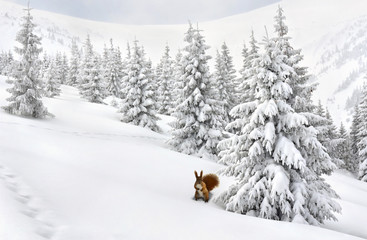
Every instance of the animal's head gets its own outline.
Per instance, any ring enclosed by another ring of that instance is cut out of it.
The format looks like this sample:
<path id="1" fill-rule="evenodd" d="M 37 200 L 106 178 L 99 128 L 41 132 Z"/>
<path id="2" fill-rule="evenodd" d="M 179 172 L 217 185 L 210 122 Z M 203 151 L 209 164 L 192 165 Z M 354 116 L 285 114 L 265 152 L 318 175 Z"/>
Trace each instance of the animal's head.
<path id="1" fill-rule="evenodd" d="M 197 171 L 194 171 L 196 179 L 196 181 L 194 185 L 194 188 L 198 190 L 201 190 L 202 188 L 203 175 L 203 171 L 201 169 L 200 175 L 198 175 Z"/>

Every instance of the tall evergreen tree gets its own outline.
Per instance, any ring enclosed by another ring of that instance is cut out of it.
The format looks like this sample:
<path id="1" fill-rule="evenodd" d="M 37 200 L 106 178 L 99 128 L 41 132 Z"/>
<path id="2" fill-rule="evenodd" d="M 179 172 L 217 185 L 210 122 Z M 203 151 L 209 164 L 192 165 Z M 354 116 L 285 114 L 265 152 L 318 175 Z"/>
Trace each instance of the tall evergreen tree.
<path id="1" fill-rule="evenodd" d="M 127 43 L 126 54 L 126 56 L 122 63 L 122 67 L 121 71 L 122 77 L 121 75 L 120 91 L 119 95 L 122 99 L 126 98 L 126 97 L 128 90 L 128 82 L 127 82 L 129 78 L 128 77 L 128 67 L 127 67 L 131 59 L 131 50 L 130 45 L 131 44 Z"/>
<path id="2" fill-rule="evenodd" d="M 0 73 L 1 75 L 10 76 L 11 74 L 12 65 L 14 61 L 13 56 L 11 51 L 7 52 L 2 52 L 0 55 Z"/>
<path id="3" fill-rule="evenodd" d="M 69 62 L 67 57 L 65 53 L 65 51 L 62 55 L 61 66 L 61 79 L 62 79 L 61 83 L 63 84 L 67 84 L 68 79 L 69 67 Z"/>
<path id="4" fill-rule="evenodd" d="M 350 137 L 342 121 L 339 130 L 339 137 L 341 140 L 337 148 L 338 158 L 342 160 L 343 162 L 342 167 L 352 172 L 354 172 L 352 164 L 354 160 L 352 154 L 351 144 Z"/>
<path id="5" fill-rule="evenodd" d="M 60 52 L 57 52 L 55 58 L 53 59 L 54 63 L 54 73 L 57 75 L 53 76 L 58 79 L 56 80 L 60 83 L 58 84 L 63 84 L 65 79 L 64 80 L 65 75 L 63 71 L 64 71 L 63 66 L 63 61 L 62 56 Z"/>
<path id="6" fill-rule="evenodd" d="M 237 105 L 242 103 L 254 101 L 255 89 L 252 87 L 253 75 L 256 74 L 254 60 L 259 57 L 258 50 L 259 48 L 256 40 L 254 36 L 254 32 L 252 30 L 250 37 L 250 49 L 248 50 L 245 44 L 242 51 L 243 61 L 243 65 L 240 71 L 241 77 L 237 80 L 239 81 L 237 91 L 236 90 L 237 98 Z M 228 113 L 233 121 L 226 126 L 226 130 L 233 133 L 238 133 L 246 120 L 247 119 L 243 119 L 243 113 L 240 108 L 236 108 Z M 230 149 L 226 148 L 234 139 L 228 139 L 221 143 L 219 147 L 221 148 L 222 154 L 228 156 L 231 154 L 223 153 Z M 227 160 L 220 160 L 222 163 L 227 162 Z M 224 159 L 224 156 L 220 156 L 220 159 Z M 236 152 L 237 150 L 233 149 L 229 151 L 233 151 Z"/>
<path id="7" fill-rule="evenodd" d="M 122 77 L 121 69 L 121 65 L 122 65 L 120 57 L 118 54 L 117 50 L 114 48 L 112 39 L 110 39 L 110 48 L 108 49 L 105 57 L 108 58 L 104 61 L 106 61 L 105 74 L 104 72 L 105 78 L 107 82 L 107 89 L 113 96 L 118 97 L 120 96 L 121 79 Z"/>
<path id="8" fill-rule="evenodd" d="M 76 86 L 78 83 L 78 77 L 80 70 L 80 52 L 75 39 L 73 39 L 71 45 L 71 54 L 70 65 L 69 69 L 68 76 L 67 84 L 72 86 Z"/>
<path id="9" fill-rule="evenodd" d="M 173 70 L 173 89 L 173 101 L 173 110 L 181 103 L 184 101 L 183 96 L 183 89 L 184 85 L 182 81 L 181 76 L 183 75 L 182 60 L 183 55 L 181 51 L 181 49 L 179 49 L 175 57 L 174 65 Z"/>
<path id="10" fill-rule="evenodd" d="M 326 111 L 325 116 L 327 121 L 325 127 L 326 132 L 324 134 L 324 141 L 322 142 L 323 146 L 325 146 L 329 155 L 330 155 L 331 159 L 335 164 L 339 168 L 343 166 L 343 160 L 339 158 L 340 156 L 340 152 L 338 152 L 338 146 L 343 143 L 344 139 L 339 136 L 338 133 L 336 126 L 334 124 L 328 109 L 326 109 Z"/>
<path id="11" fill-rule="evenodd" d="M 252 101 L 254 100 L 254 89 L 251 89 L 250 84 L 251 86 L 250 80 L 251 82 L 252 76 L 254 73 L 255 75 L 255 71 L 253 67 L 253 62 L 258 56 L 258 50 L 259 48 L 256 40 L 254 36 L 254 31 L 252 31 L 250 37 L 250 47 L 249 51 L 244 43 L 244 47 L 242 51 L 243 63 L 242 69 L 240 71 L 241 76 L 239 80 L 240 80 L 240 82 L 238 88 L 238 104 L 241 103 Z"/>
<path id="12" fill-rule="evenodd" d="M 35 117 L 36 118 L 41 118 L 51 115 L 44 106 L 41 99 L 41 80 L 39 77 L 39 62 L 38 58 L 42 48 L 40 47 L 41 43 L 41 38 L 34 33 L 35 24 L 33 22 L 33 18 L 30 13 L 31 9 L 28 7 L 26 10 L 26 15 L 21 19 L 23 20 L 20 31 L 16 34 L 16 41 L 20 43 L 21 46 L 15 48 L 15 52 L 19 54 L 21 58 L 16 67 L 16 71 L 14 75 L 13 87 L 7 90 L 12 94 L 7 100 L 11 103 L 7 106 L 3 107 L 9 113 L 18 115 Z"/>
<path id="13" fill-rule="evenodd" d="M 105 98 L 106 94 L 106 89 L 101 75 L 100 64 L 100 58 L 99 60 L 97 56 L 94 56 L 93 60 L 93 64 L 89 74 L 89 81 L 84 85 L 85 90 L 83 93 L 84 98 L 86 98 L 89 102 L 96 103 L 103 103 L 103 99 Z"/>
<path id="14" fill-rule="evenodd" d="M 45 96 L 52 98 L 56 96 L 59 96 L 61 91 L 60 88 L 60 79 L 58 76 L 57 69 L 55 66 L 55 61 L 51 61 L 48 66 L 48 67 L 44 76 L 45 86 L 45 90 L 44 88 L 45 94 Z"/>
<path id="15" fill-rule="evenodd" d="M 266 51 L 253 61 L 254 73 L 251 78 L 251 88 L 255 89 L 254 101 L 240 104 L 231 111 L 242 115 L 242 121 L 237 120 L 236 124 L 241 127 L 241 131 L 223 144 L 228 148 L 220 153 L 221 161 L 227 163 L 228 167 L 224 169 L 224 173 L 238 177 L 238 182 L 220 195 L 216 200 L 224 203 L 227 210 L 270 219 L 316 224 L 322 223 L 327 219 L 336 219 L 333 212 L 340 212 L 340 206 L 330 198 L 338 196 L 324 180 L 320 175 L 325 174 L 330 174 L 335 167 L 317 138 L 315 128 L 310 125 L 306 110 L 309 106 L 297 105 L 294 93 L 301 84 L 296 65 L 283 50 L 284 43 L 279 35 L 272 39 L 265 38 L 264 46 Z M 305 95 L 301 94 L 297 101 L 305 103 Z"/>
<path id="16" fill-rule="evenodd" d="M 367 83 L 365 83 L 363 87 L 362 98 L 361 96 L 361 101 L 359 104 L 359 131 L 358 136 L 360 140 L 358 143 L 359 166 L 358 173 L 358 178 L 362 181 L 367 182 Z"/>
<path id="17" fill-rule="evenodd" d="M 88 90 L 86 89 L 90 86 L 89 83 L 93 81 L 92 70 L 94 67 L 94 63 L 93 61 L 94 57 L 93 46 L 90 40 L 90 38 L 88 34 L 86 40 L 84 47 L 84 54 L 79 76 L 79 90 L 80 94 L 84 97 L 84 93 Z"/>
<path id="18" fill-rule="evenodd" d="M 183 74 L 180 79 L 184 85 L 182 96 L 184 100 L 177 106 L 173 114 L 177 118 L 172 124 L 173 128 L 172 137 L 169 142 L 177 151 L 189 154 L 195 154 L 199 156 L 215 157 L 217 150 L 217 143 L 221 137 L 221 131 L 214 126 L 213 104 L 210 100 L 210 95 L 211 81 L 207 61 L 211 58 L 205 52 L 209 48 L 205 43 L 204 39 L 199 30 L 195 30 L 190 26 L 185 36 L 186 47 L 184 49 L 186 53 L 181 59 Z"/>
<path id="19" fill-rule="evenodd" d="M 155 73 L 155 70 L 152 63 L 151 59 L 148 59 L 146 62 L 146 67 L 147 71 L 146 72 L 146 76 L 150 84 L 150 89 L 152 89 L 153 93 L 151 97 L 153 101 L 153 105 L 155 105 L 151 107 L 154 108 L 157 112 L 159 108 L 158 100 L 159 102 L 159 95 L 157 91 L 155 90 L 159 88 L 158 84 L 157 77 Z M 145 55 L 144 48 L 142 48 L 143 52 L 144 57 Z"/>
<path id="20" fill-rule="evenodd" d="M 150 129 L 154 131 L 159 131 L 156 121 L 159 119 L 156 115 L 156 105 L 153 99 L 153 92 L 151 80 L 149 74 L 146 60 L 142 48 L 139 46 L 137 41 L 135 41 L 127 66 L 127 75 L 123 81 L 127 84 L 126 89 L 126 95 L 121 104 L 119 112 L 122 112 L 121 121 Z"/>
<path id="21" fill-rule="evenodd" d="M 346 169 L 354 173 L 358 172 L 359 165 L 358 144 L 361 140 L 359 135 L 360 123 L 360 113 L 359 108 L 357 103 L 354 109 L 353 119 L 351 127 L 350 136 L 351 153 L 350 162 L 346 162 Z"/>
<path id="22" fill-rule="evenodd" d="M 159 108 L 158 112 L 162 114 L 168 114 L 172 112 L 173 105 L 172 88 L 173 90 L 172 84 L 173 86 L 173 62 L 169 54 L 170 50 L 168 45 L 166 45 L 164 54 L 161 59 L 159 65 L 157 72 L 158 90 L 158 96 Z"/>
<path id="23" fill-rule="evenodd" d="M 231 109 L 236 105 L 238 99 L 236 94 L 238 87 L 238 82 L 236 78 L 236 72 L 234 68 L 232 56 L 231 57 L 230 52 L 225 42 L 224 42 L 221 47 L 221 53 L 220 55 L 222 59 L 223 69 L 224 73 L 223 78 L 223 88 L 219 89 L 222 93 L 219 93 L 222 95 L 220 99 L 228 102 L 228 109 L 226 109 L 227 113 Z M 228 93 L 223 93 L 226 91 Z"/>
<path id="24" fill-rule="evenodd" d="M 238 88 L 232 58 L 229 53 L 229 49 L 224 42 L 221 48 L 221 53 L 217 52 L 216 63 L 215 68 L 216 70 L 214 74 L 215 85 L 217 96 L 214 97 L 221 103 L 222 111 L 222 117 L 225 122 L 225 126 L 229 121 L 229 112 L 234 106 L 236 102 L 237 97 L 236 92 Z"/>
<path id="25" fill-rule="evenodd" d="M 233 82 L 227 82 L 226 75 L 225 65 L 223 61 L 223 56 L 217 51 L 216 59 L 215 70 L 213 78 L 214 85 L 211 91 L 212 93 L 212 98 L 217 100 L 218 104 L 217 109 L 218 107 L 218 114 L 222 116 L 221 117 L 223 120 L 223 125 L 225 126 L 228 124 L 229 120 L 230 102 L 233 104 L 235 103 L 230 101 L 230 96 L 232 95 L 234 96 L 233 88 L 232 87 L 234 86 Z"/>

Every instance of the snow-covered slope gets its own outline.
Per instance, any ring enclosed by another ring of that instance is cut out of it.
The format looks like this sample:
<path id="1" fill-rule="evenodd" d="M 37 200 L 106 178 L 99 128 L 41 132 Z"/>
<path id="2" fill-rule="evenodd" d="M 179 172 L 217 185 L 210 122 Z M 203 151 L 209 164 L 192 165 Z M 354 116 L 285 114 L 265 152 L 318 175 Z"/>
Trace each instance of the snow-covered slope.
<path id="1" fill-rule="evenodd" d="M 193 200 L 194 189 L 193 184 L 195 179 L 193 171 L 203 169 L 205 173 L 217 171 L 221 166 L 213 162 L 185 155 L 169 150 L 165 142 L 169 136 L 168 132 L 161 134 L 120 122 L 116 109 L 110 106 L 86 102 L 79 97 L 77 89 L 63 85 L 61 96 L 54 99 L 45 98 L 44 103 L 57 118 L 52 119 L 38 120 L 13 116 L 0 110 L 0 239 L 23 240 L 53 239 L 60 240 L 141 239 L 237 239 L 301 239 L 339 240 L 367 238 L 367 229 L 363 226 L 367 219 L 367 185 L 344 173 L 336 173 L 327 179 L 341 196 L 340 203 L 343 208 L 343 213 L 339 218 L 339 223 L 327 222 L 324 228 L 305 225 L 271 221 L 228 212 L 213 203 Z M 5 105 L 7 96 L 5 78 L 0 76 L 0 106 Z M 221 187 L 213 191 L 213 195 L 217 195 L 234 180 L 221 177 Z M 160 126 L 168 131 L 168 118 L 163 116 Z"/>

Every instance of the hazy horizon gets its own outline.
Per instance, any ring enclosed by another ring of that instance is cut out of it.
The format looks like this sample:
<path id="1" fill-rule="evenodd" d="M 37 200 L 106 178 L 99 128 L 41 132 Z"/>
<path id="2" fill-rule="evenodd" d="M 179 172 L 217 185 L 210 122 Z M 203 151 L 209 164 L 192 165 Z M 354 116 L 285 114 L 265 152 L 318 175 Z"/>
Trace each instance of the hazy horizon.
<path id="1" fill-rule="evenodd" d="M 184 24 L 189 20 L 193 22 L 197 22 L 213 20 L 249 11 L 272 4 L 281 0 L 260 0 L 256 1 L 248 0 L 230 0 L 226 1 L 218 0 L 188 0 L 184 1 L 174 0 L 156 0 L 152 1 L 146 0 L 107 0 L 103 1 L 93 0 L 51 0 L 47 1 L 43 0 L 32 0 L 29 5 L 33 8 L 57 13 L 91 20 L 117 23 L 124 24 Z M 27 6 L 28 0 L 4 0 L 20 4 Z"/>

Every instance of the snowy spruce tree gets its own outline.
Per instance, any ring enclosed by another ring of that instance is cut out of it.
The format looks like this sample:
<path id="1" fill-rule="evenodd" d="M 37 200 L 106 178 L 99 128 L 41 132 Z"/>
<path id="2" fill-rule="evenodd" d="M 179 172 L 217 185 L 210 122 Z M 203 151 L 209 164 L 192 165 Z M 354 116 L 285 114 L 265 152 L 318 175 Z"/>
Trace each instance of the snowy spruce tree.
<path id="1" fill-rule="evenodd" d="M 114 48 L 112 39 L 110 39 L 110 48 L 106 50 L 106 56 L 104 56 L 106 64 L 106 66 L 104 72 L 105 81 L 107 82 L 107 91 L 115 97 L 119 97 L 120 95 L 121 79 L 122 78 L 121 67 L 122 64 L 120 56 L 115 48 Z"/>
<path id="2" fill-rule="evenodd" d="M 146 70 L 146 75 L 149 80 L 150 84 L 150 87 L 153 91 L 152 98 L 154 107 L 153 105 L 152 107 L 158 111 L 159 107 L 158 101 L 159 97 L 159 95 L 158 91 L 155 90 L 159 88 L 159 87 L 157 79 L 157 75 L 155 74 L 155 70 L 152 63 L 151 59 L 148 59 L 146 62 L 146 66 L 147 72 Z M 143 52 L 144 57 L 145 55 L 144 48 L 142 48 Z"/>
<path id="3" fill-rule="evenodd" d="M 353 173 L 357 173 L 358 172 L 359 164 L 359 155 L 358 144 L 360 141 L 359 128 L 360 130 L 360 122 L 359 117 L 360 119 L 360 113 L 359 108 L 357 103 L 354 109 L 353 119 L 351 127 L 350 136 L 350 141 L 351 153 L 350 151 L 351 156 L 349 159 L 350 161 L 345 163 L 345 168 Z"/>
<path id="4" fill-rule="evenodd" d="M 342 167 L 352 172 L 356 172 L 353 170 L 353 166 L 352 166 L 354 161 L 352 153 L 352 149 L 351 144 L 350 137 L 342 121 L 339 130 L 339 137 L 341 140 L 339 144 L 337 150 L 339 160 L 340 158 L 343 162 Z"/>
<path id="5" fill-rule="evenodd" d="M 89 74 L 89 81 L 84 85 L 84 89 L 83 96 L 86 99 L 90 102 L 95 103 L 103 103 L 103 100 L 106 96 L 106 88 L 101 75 L 100 65 L 100 61 L 98 57 L 94 56 L 92 63 L 92 67 Z"/>
<path id="6" fill-rule="evenodd" d="M 59 83 L 59 84 L 63 84 L 65 80 L 65 76 L 66 76 L 64 71 L 63 62 L 62 56 L 60 52 L 57 52 L 55 58 L 53 59 L 54 63 L 54 73 L 56 74 L 55 78 L 57 78 Z"/>
<path id="7" fill-rule="evenodd" d="M 10 104 L 3 107 L 5 111 L 10 112 L 8 113 L 24 116 L 28 116 L 36 118 L 43 118 L 47 116 L 52 116 L 43 104 L 41 99 L 42 83 L 39 74 L 39 62 L 38 58 L 42 48 L 40 47 L 41 43 L 41 38 L 34 33 L 35 24 L 33 22 L 33 18 L 30 13 L 31 9 L 28 7 L 26 10 L 26 15 L 21 19 L 23 20 L 20 31 L 16 34 L 16 40 L 20 45 L 20 47 L 15 47 L 15 52 L 19 54 L 20 60 L 17 64 L 13 75 L 14 79 L 12 82 L 13 86 L 7 91 L 11 93 L 11 95 L 7 100 Z"/>
<path id="8" fill-rule="evenodd" d="M 163 55 L 157 68 L 158 93 L 158 99 L 159 107 L 158 112 L 162 114 L 169 114 L 172 112 L 173 104 L 173 91 L 172 93 L 173 86 L 172 88 L 173 82 L 173 62 L 169 54 L 170 50 L 168 44 L 165 48 L 165 50 L 164 55 Z"/>
<path id="9" fill-rule="evenodd" d="M 68 79 L 69 67 L 69 62 L 67 57 L 65 53 L 65 51 L 62 56 L 61 67 L 61 80 L 62 78 L 61 83 L 63 84 L 67 84 Z"/>
<path id="10" fill-rule="evenodd" d="M 358 147 L 359 162 L 358 173 L 358 178 L 362 181 L 367 182 L 367 84 L 365 83 L 363 87 L 363 90 L 361 100 L 359 104 L 359 129 L 358 136 L 360 140 L 359 141 L 357 145 Z"/>
<path id="11" fill-rule="evenodd" d="M 95 55 L 93 51 L 93 46 L 90 40 L 90 38 L 88 34 L 86 40 L 84 47 L 84 54 L 80 70 L 80 73 L 78 77 L 79 87 L 79 91 L 82 96 L 85 97 L 85 93 L 88 89 L 87 88 L 91 85 L 89 84 L 92 80 L 92 71 L 94 67 L 94 63 L 93 60 L 95 59 Z"/>
<path id="12" fill-rule="evenodd" d="M 131 50 L 129 42 L 128 44 L 127 42 L 126 55 L 123 61 L 122 62 L 121 75 L 120 90 L 119 94 L 120 98 L 125 99 L 128 91 L 128 77 L 127 79 L 128 73 L 128 67 L 127 67 L 131 59 Z"/>
<path id="13" fill-rule="evenodd" d="M 210 77 L 209 70 L 207 62 L 211 57 L 206 54 L 206 50 L 209 48 L 205 43 L 204 39 L 199 30 L 194 30 L 191 25 L 185 35 L 186 45 L 184 49 L 185 53 L 182 57 L 181 61 L 183 73 L 180 80 L 183 84 L 182 95 L 181 93 L 182 101 L 176 108 L 172 115 L 177 119 L 172 124 L 173 127 L 172 136 L 168 143 L 178 151 L 188 154 L 194 154 L 201 157 L 205 156 L 214 159 L 217 152 L 217 142 L 221 139 L 222 135 L 221 131 L 215 127 L 216 117 L 213 113 L 213 109 L 214 99 L 210 99 L 212 83 Z"/>
<path id="14" fill-rule="evenodd" d="M 238 103 L 237 98 L 238 100 L 238 95 L 234 94 L 238 91 L 238 81 L 236 78 L 236 72 L 234 68 L 233 61 L 228 48 L 225 42 L 224 42 L 221 47 L 221 51 L 220 56 L 222 60 L 222 65 L 223 73 L 222 78 L 223 76 L 222 85 L 221 83 L 222 87 L 219 90 L 220 97 L 219 99 L 227 103 L 228 105 L 225 110 L 227 113 L 231 109 Z"/>
<path id="15" fill-rule="evenodd" d="M 183 55 L 181 49 L 178 49 L 178 51 L 175 57 L 173 69 L 173 77 L 172 92 L 173 92 L 172 96 L 172 100 L 173 104 L 172 107 L 172 111 L 182 102 L 184 101 L 183 96 L 183 87 L 184 85 L 182 81 L 181 76 L 183 75 L 182 60 Z"/>
<path id="16" fill-rule="evenodd" d="M 13 55 L 11 51 L 7 52 L 2 52 L 0 55 L 0 74 L 3 75 L 7 76 L 11 76 L 12 72 L 12 67 L 14 63 L 14 60 Z"/>
<path id="17" fill-rule="evenodd" d="M 227 149 L 221 152 L 221 161 L 229 165 L 222 171 L 227 174 L 236 176 L 238 181 L 215 200 L 225 204 L 226 210 L 269 219 L 313 224 L 317 225 L 328 219 L 336 220 L 334 212 L 340 212 L 340 206 L 331 198 L 338 196 L 324 180 L 321 175 L 331 173 L 335 166 L 316 137 L 317 132 L 308 119 L 310 114 L 304 111 L 310 106 L 297 105 L 296 103 L 305 102 L 305 95 L 294 96 L 301 81 L 297 73 L 298 65 L 291 60 L 283 49 L 284 44 L 279 35 L 273 39 L 265 38 L 264 43 L 265 52 L 252 61 L 255 73 L 251 76 L 250 85 L 255 90 L 254 101 L 239 104 L 231 112 L 242 114 L 242 121 L 237 120 L 235 124 L 241 127 L 241 131 L 225 143 Z M 280 30 L 277 20 L 279 13 L 276 18 L 276 33 Z"/>
<path id="18" fill-rule="evenodd" d="M 51 56 L 48 55 L 47 52 L 44 52 L 41 62 L 40 70 L 39 74 L 40 78 L 44 79 L 47 72 L 52 59 Z"/>
<path id="19" fill-rule="evenodd" d="M 80 53 L 75 39 L 73 39 L 71 45 L 71 56 L 69 70 L 67 80 L 67 84 L 71 86 L 77 86 L 78 84 L 78 77 L 80 69 Z"/>
<path id="20" fill-rule="evenodd" d="M 251 86 L 250 80 L 251 82 L 251 77 L 255 72 L 252 66 L 253 66 L 253 60 L 257 58 L 258 56 L 258 50 L 259 48 L 256 40 L 254 36 L 254 32 L 252 30 L 250 38 L 250 49 L 247 49 L 245 43 L 242 51 L 243 63 L 242 67 L 240 71 L 241 77 L 240 77 L 238 86 L 237 95 L 238 103 L 242 103 L 252 101 L 254 100 L 254 89 L 251 89 L 250 84 Z"/>
<path id="21" fill-rule="evenodd" d="M 318 105 L 314 107 L 314 113 L 318 116 L 315 118 L 310 120 L 317 131 L 318 131 L 317 136 L 320 143 L 324 146 L 332 161 L 336 166 L 340 168 L 344 163 L 340 158 L 341 154 L 340 155 L 339 146 L 345 141 L 339 135 L 336 127 L 334 124 L 328 109 L 324 109 L 324 107 L 321 103 L 321 101 L 319 101 Z"/>
<path id="22" fill-rule="evenodd" d="M 215 93 L 213 97 L 217 99 L 221 106 L 221 114 L 224 121 L 224 125 L 228 124 L 229 120 L 229 112 L 231 108 L 235 105 L 236 100 L 235 88 L 236 90 L 235 72 L 231 57 L 230 57 L 228 48 L 224 42 L 223 44 L 221 53 L 217 52 L 215 68 L 214 76 L 215 86 Z"/>
<path id="23" fill-rule="evenodd" d="M 119 112 L 121 112 L 121 121 L 150 129 L 154 131 L 160 131 L 156 121 L 159 119 L 156 112 L 156 104 L 153 100 L 153 95 L 152 80 L 149 76 L 149 72 L 143 50 L 138 44 L 136 40 L 132 49 L 130 58 L 128 60 L 126 68 L 126 75 L 123 80 L 126 84 L 126 95 L 121 104 Z"/>
<path id="24" fill-rule="evenodd" d="M 325 146 L 329 155 L 334 163 L 338 168 L 342 167 L 344 163 L 342 159 L 338 158 L 340 157 L 339 145 L 343 144 L 344 140 L 338 133 L 338 131 L 332 119 L 328 109 L 326 109 L 325 117 L 326 119 L 326 125 L 324 125 L 324 130 L 325 128 L 326 132 L 324 132 L 324 140 L 320 142 L 322 142 L 323 146 Z"/>
<path id="25" fill-rule="evenodd" d="M 256 74 L 254 60 L 258 58 L 258 48 L 259 50 L 258 44 L 254 36 L 254 32 L 252 30 L 250 37 L 250 49 L 247 49 L 245 43 L 242 51 L 243 63 L 242 67 L 240 71 L 240 78 L 236 81 L 238 81 L 238 86 L 235 92 L 237 99 L 237 104 L 254 101 L 255 89 L 252 87 L 253 75 Z M 226 131 L 233 133 L 238 133 L 241 131 L 241 127 L 246 123 L 243 122 L 248 120 L 243 119 L 243 113 L 240 108 L 235 108 L 237 109 L 229 112 L 232 122 L 226 126 Z M 222 152 L 221 154 L 227 156 L 231 155 L 226 151 L 238 151 L 234 149 L 229 150 L 227 146 L 235 139 L 226 139 L 218 146 Z M 222 158 L 224 157 L 220 156 L 220 162 L 227 164 L 228 157 Z M 244 152 L 240 153 L 237 154 L 241 155 Z M 237 137 L 235 134 L 233 137 Z"/>
<path id="26" fill-rule="evenodd" d="M 44 76 L 45 87 L 44 92 L 45 92 L 45 96 L 52 98 L 56 96 L 59 96 L 61 91 L 60 87 L 61 79 L 57 72 L 57 68 L 55 66 L 55 61 L 51 61 L 49 65 L 48 64 L 48 69 L 46 69 L 46 72 Z"/>

